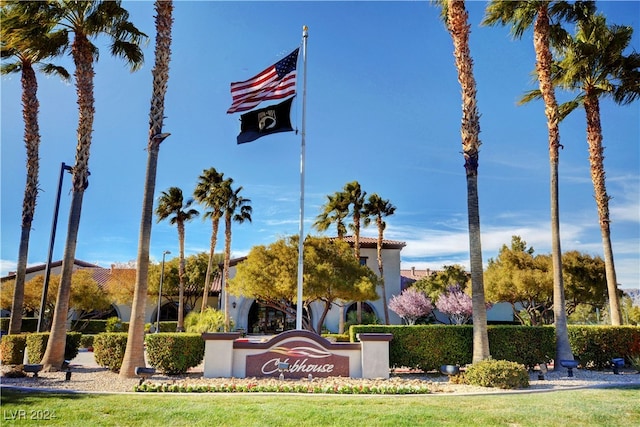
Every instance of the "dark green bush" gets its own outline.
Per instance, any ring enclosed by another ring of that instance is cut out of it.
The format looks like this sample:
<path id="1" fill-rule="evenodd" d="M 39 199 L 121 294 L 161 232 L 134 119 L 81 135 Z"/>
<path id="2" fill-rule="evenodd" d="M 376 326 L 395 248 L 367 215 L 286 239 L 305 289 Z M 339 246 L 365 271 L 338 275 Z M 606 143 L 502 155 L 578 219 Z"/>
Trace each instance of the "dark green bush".
<path id="1" fill-rule="evenodd" d="M 22 317 L 22 322 L 21 333 L 28 332 L 36 332 L 37 328 L 38 318 L 26 317 Z M 5 331 L 9 331 L 10 317 L 4 317 L 0 319 L 0 330 Z"/>
<path id="2" fill-rule="evenodd" d="M 373 325 L 363 326 L 350 326 L 349 332 L 352 342 L 358 333 L 390 333 L 394 335 L 389 345 L 390 366 L 394 368 L 405 367 L 429 371 L 438 369 L 443 364 L 455 364 L 464 365 L 472 362 L 472 325 L 466 325 L 453 326 L 449 325 L 384 326 Z"/>
<path id="3" fill-rule="evenodd" d="M 161 321 L 160 324 L 160 331 L 158 332 L 176 332 L 177 328 L 177 322 L 175 321 Z"/>
<path id="4" fill-rule="evenodd" d="M 119 372 L 124 358 L 128 336 L 127 332 L 109 332 L 96 335 L 93 342 L 95 360 L 98 365 L 109 368 L 112 372 Z"/>
<path id="5" fill-rule="evenodd" d="M 490 353 L 492 358 L 498 360 L 507 360 L 520 363 L 531 369 L 536 365 L 540 363 L 546 363 L 552 360 L 555 356 L 555 331 L 553 327 L 508 326 L 488 326 L 488 334 L 490 346 Z"/>
<path id="6" fill-rule="evenodd" d="M 351 340 L 355 341 L 356 334 L 370 332 L 393 334 L 394 338 L 390 343 L 390 366 L 394 368 L 405 367 L 426 371 L 437 370 L 441 365 L 450 364 L 466 365 L 471 363 L 473 347 L 473 325 L 426 325 L 404 326 L 360 326 L 351 326 L 349 331 Z M 555 352 L 555 333 L 553 328 L 503 325 L 488 326 L 490 350 L 492 357 L 517 362 L 529 367 L 551 360 Z"/>
<path id="7" fill-rule="evenodd" d="M 87 319 L 74 322 L 72 330 L 81 332 L 88 335 L 101 333 L 106 332 L 107 320 L 99 319 Z"/>
<path id="8" fill-rule="evenodd" d="M 157 334 L 150 334 L 146 336 L 145 340 L 149 364 L 160 371 L 170 375 L 186 373 L 188 369 L 196 366 L 200 364 L 204 357 L 204 341 L 201 334 L 193 333 L 159 333 Z"/>
<path id="9" fill-rule="evenodd" d="M 28 334 L 26 337 L 26 345 L 29 364 L 35 364 L 40 363 L 46 350 L 50 334 L 49 332 L 38 333 Z M 78 332 L 66 332 L 66 339 L 64 357 L 65 360 L 72 360 L 77 356 L 82 334 Z"/>
<path id="10" fill-rule="evenodd" d="M 127 330 L 124 324 L 120 318 L 116 317 L 112 317 L 108 319 L 107 319 L 105 328 L 106 332 L 126 332 Z"/>
<path id="11" fill-rule="evenodd" d="M 3 365 L 22 365 L 24 358 L 24 351 L 26 347 L 26 334 L 13 334 L 11 335 L 4 335 L 0 343 L 0 360 Z"/>
<path id="12" fill-rule="evenodd" d="M 487 359 L 470 365 L 463 374 L 463 380 L 465 384 L 487 387 L 495 387 L 503 389 L 507 389 L 524 388 L 529 387 L 529 377 L 528 372 L 524 365 L 509 361 L 503 360 L 499 360 Z"/>
<path id="13" fill-rule="evenodd" d="M 610 365 L 610 359 L 620 357 L 629 358 L 635 355 L 640 355 L 640 326 L 601 326 L 569 325 L 568 329 L 570 345 L 575 358 L 579 360 L 583 368 L 596 369 L 602 369 Z"/>
<path id="14" fill-rule="evenodd" d="M 96 335 L 87 335 L 83 334 L 81 337 L 80 344 L 80 348 L 85 348 L 90 349 L 88 348 L 93 348 L 93 344 L 95 336 Z"/>

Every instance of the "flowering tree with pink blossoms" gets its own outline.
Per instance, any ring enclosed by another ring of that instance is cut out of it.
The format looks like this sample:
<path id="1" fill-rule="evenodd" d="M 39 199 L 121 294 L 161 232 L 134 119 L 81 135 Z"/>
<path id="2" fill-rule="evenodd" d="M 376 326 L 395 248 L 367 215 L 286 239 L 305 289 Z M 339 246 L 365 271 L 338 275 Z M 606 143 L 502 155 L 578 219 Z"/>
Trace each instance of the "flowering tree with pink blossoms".
<path id="1" fill-rule="evenodd" d="M 451 323 L 459 325 L 467 323 L 471 318 L 473 313 L 472 304 L 472 300 L 470 296 L 464 293 L 460 285 L 456 285 L 452 286 L 449 286 L 445 292 L 438 299 L 436 303 L 436 309 L 449 317 Z"/>
<path id="2" fill-rule="evenodd" d="M 430 298 L 424 293 L 413 288 L 407 288 L 400 295 L 396 295 L 390 299 L 388 307 L 406 321 L 408 325 L 413 325 L 417 319 L 430 315 L 433 310 L 433 305 Z"/>

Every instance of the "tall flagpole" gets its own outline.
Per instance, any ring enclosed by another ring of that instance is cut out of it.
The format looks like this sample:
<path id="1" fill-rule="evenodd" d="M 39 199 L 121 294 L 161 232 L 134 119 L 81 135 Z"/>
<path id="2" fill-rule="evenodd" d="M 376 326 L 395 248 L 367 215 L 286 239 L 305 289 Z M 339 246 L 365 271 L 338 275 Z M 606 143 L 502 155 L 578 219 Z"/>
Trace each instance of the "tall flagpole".
<path id="1" fill-rule="evenodd" d="M 306 61 L 307 49 L 308 28 L 305 24 L 303 27 L 303 64 L 304 68 L 303 75 L 302 119 L 301 144 L 300 171 L 300 207 L 299 230 L 298 261 L 297 292 L 296 329 L 302 331 L 303 297 L 303 263 L 304 225 L 304 179 L 305 175 L 304 171 L 305 157 L 306 117 L 306 91 L 307 69 Z"/>

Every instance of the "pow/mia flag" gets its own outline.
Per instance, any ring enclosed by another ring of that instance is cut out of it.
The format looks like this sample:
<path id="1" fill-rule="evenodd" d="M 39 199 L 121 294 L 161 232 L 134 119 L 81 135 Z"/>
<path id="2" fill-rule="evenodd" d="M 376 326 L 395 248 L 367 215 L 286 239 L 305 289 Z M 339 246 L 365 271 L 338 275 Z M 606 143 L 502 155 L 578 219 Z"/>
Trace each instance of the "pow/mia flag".
<path id="1" fill-rule="evenodd" d="M 290 119 L 290 112 L 293 96 L 279 104 L 260 109 L 255 110 L 241 115 L 241 131 L 237 138 L 237 143 L 240 144 L 253 141 L 263 136 L 281 132 L 293 131 Z"/>

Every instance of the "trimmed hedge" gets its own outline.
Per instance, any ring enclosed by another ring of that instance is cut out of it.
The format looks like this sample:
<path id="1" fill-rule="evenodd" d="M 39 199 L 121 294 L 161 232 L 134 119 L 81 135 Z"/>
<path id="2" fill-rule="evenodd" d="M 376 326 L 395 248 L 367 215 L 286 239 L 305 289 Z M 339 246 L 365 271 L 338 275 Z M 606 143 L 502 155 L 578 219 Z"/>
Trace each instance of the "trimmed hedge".
<path id="1" fill-rule="evenodd" d="M 96 335 L 93 340 L 94 352 L 94 357 L 97 364 L 103 367 L 109 368 L 112 372 L 119 372 L 124 358 L 128 336 L 128 332 L 109 332 Z"/>
<path id="2" fill-rule="evenodd" d="M 38 318 L 27 317 L 23 317 L 22 322 L 21 332 L 36 332 L 37 328 Z M 4 317 L 0 319 L 0 330 L 5 331 L 9 331 L 10 317 Z"/>
<path id="3" fill-rule="evenodd" d="M 205 345 L 200 333 L 160 333 L 147 335 L 145 339 L 149 364 L 160 371 L 170 375 L 187 373 L 187 370 L 198 365 L 203 361 Z"/>
<path id="4" fill-rule="evenodd" d="M 601 369 L 610 366 L 610 359 L 622 357 L 629 361 L 631 357 L 640 356 L 640 326 L 586 326 L 568 325 L 569 339 L 572 351 L 576 359 L 580 361 L 583 368 L 596 369 Z"/>
<path id="5" fill-rule="evenodd" d="M 545 363 L 551 361 L 555 356 L 555 329 L 551 327 L 507 326 L 488 326 L 488 332 L 490 347 L 490 352 L 493 359 L 513 361 L 523 365 L 530 369 L 540 363 Z"/>
<path id="6" fill-rule="evenodd" d="M 472 362 L 472 326 L 468 325 L 451 326 L 446 325 L 387 326 L 383 325 L 350 326 L 349 332 L 351 341 L 355 342 L 357 333 L 392 333 L 394 337 L 391 341 L 389 349 L 390 365 L 393 368 L 405 367 L 429 371 L 438 369 L 440 365 L 449 364 L 465 365 Z"/>
<path id="7" fill-rule="evenodd" d="M 0 360 L 3 365 L 22 365 L 24 358 L 24 351 L 26 347 L 26 335 L 22 334 L 17 335 L 13 334 L 11 335 L 3 335 L 0 344 Z"/>
<path id="8" fill-rule="evenodd" d="M 451 364 L 466 365 L 472 363 L 473 329 L 472 325 L 423 325 L 408 326 L 359 325 L 351 326 L 349 332 L 351 341 L 356 342 L 356 334 L 369 332 L 393 334 L 393 339 L 390 343 L 390 364 L 392 368 L 407 367 L 426 371 L 437 370 L 440 365 Z M 610 359 L 616 357 L 624 357 L 628 360 L 634 356 L 640 355 L 640 326 L 596 326 L 568 325 L 569 339 L 573 354 L 581 363 L 583 368 L 600 369 L 608 366 Z M 551 326 L 536 327 L 522 326 L 495 325 L 488 328 L 490 351 L 493 358 L 507 360 L 521 364 L 531 369 L 536 364 L 552 360 L 555 354 L 555 329 Z"/>
<path id="9" fill-rule="evenodd" d="M 26 334 L 26 345 L 28 358 L 28 362 L 32 364 L 40 363 L 45 353 L 50 334 L 49 332 L 45 332 L 41 333 Z M 66 332 L 66 339 L 64 357 L 65 360 L 71 360 L 77 356 L 82 334 L 78 332 Z"/>
<path id="10" fill-rule="evenodd" d="M 101 333 L 106 332 L 106 320 L 100 319 L 86 319 L 75 322 L 77 321 L 72 322 L 74 332 L 75 331 L 81 332 L 84 334 L 89 334 L 89 335 Z"/>

